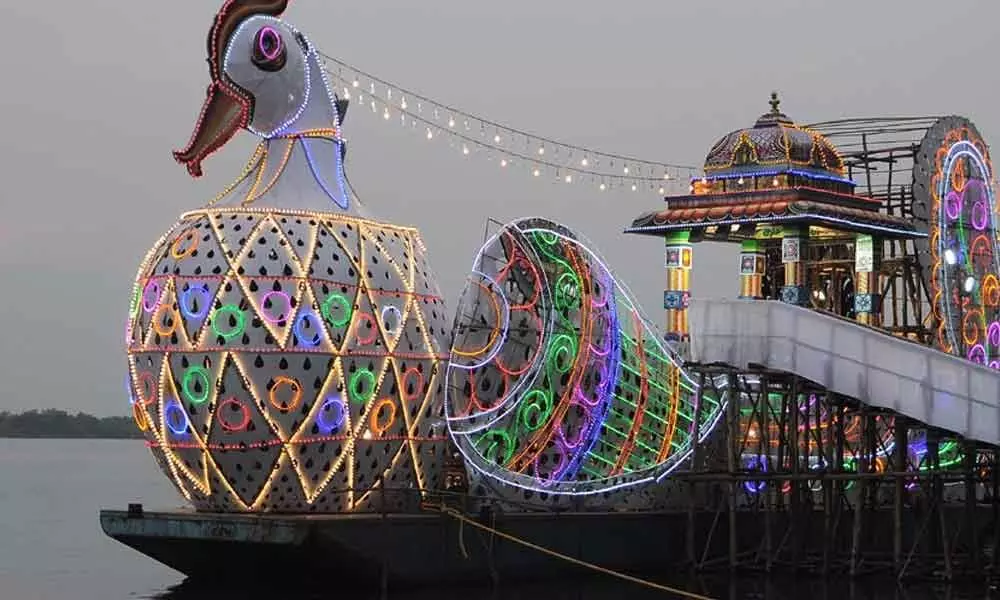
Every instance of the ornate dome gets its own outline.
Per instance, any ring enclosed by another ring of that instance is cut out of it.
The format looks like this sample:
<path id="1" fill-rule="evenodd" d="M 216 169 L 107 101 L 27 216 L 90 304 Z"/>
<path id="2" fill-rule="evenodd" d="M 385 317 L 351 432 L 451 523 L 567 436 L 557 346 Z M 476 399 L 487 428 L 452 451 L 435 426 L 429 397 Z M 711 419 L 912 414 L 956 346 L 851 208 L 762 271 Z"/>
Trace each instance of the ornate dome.
<path id="1" fill-rule="evenodd" d="M 731 132 L 714 144 L 705 159 L 705 175 L 747 174 L 765 170 L 769 173 L 795 170 L 840 176 L 844 174 L 843 162 L 833 144 L 821 134 L 800 127 L 779 110 L 779 101 L 776 93 L 771 93 L 771 111 L 761 116 L 752 127 Z"/>

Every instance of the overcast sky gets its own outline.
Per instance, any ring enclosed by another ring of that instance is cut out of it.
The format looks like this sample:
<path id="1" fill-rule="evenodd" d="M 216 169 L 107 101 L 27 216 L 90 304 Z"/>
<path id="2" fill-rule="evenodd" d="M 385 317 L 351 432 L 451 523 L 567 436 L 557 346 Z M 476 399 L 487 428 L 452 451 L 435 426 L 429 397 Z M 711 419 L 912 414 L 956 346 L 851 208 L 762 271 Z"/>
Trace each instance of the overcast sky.
<path id="1" fill-rule="evenodd" d="M 1000 138 L 1000 4 L 993 0 L 877 0 L 632 1 L 510 0 L 501 3 L 463 0 L 385 1 L 294 0 L 286 17 L 327 53 L 447 103 L 548 137 L 657 160 L 699 165 L 711 144 L 729 130 L 748 125 L 766 109 L 769 91 L 780 90 L 783 111 L 800 123 L 852 116 L 959 114 L 972 118 L 988 141 Z M 255 140 L 246 132 L 205 163 L 206 177 L 194 182 L 169 154 L 187 141 L 208 85 L 204 39 L 221 0 L 55 2 L 7 0 L 5 8 L 3 85 L 0 89 L 2 189 L 0 199 L 0 410 L 50 407 L 125 415 L 123 327 L 134 270 L 144 253 L 181 212 L 201 205 L 238 174 Z M 420 227 L 441 286 L 452 307 L 482 237 L 485 219 L 540 215 L 561 221 L 589 236 L 655 321 L 662 321 L 662 241 L 619 233 L 635 215 L 661 205 L 653 196 L 539 182 L 524 174 L 501 173 L 495 163 L 471 159 L 355 108 L 346 122 L 351 180 L 372 212 L 386 220 Z M 738 288 L 733 247 L 697 246 L 693 282 L 696 296 L 732 296 Z"/>

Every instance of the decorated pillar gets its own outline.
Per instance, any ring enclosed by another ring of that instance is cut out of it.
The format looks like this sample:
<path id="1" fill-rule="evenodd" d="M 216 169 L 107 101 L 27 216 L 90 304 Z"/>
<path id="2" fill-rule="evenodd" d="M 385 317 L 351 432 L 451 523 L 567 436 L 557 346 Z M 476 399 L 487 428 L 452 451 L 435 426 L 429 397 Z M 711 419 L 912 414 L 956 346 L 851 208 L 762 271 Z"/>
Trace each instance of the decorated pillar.
<path id="1" fill-rule="evenodd" d="M 782 262 L 784 266 L 784 284 L 781 290 L 781 300 L 786 303 L 804 306 L 808 304 L 809 300 L 807 291 L 805 266 L 803 260 L 808 240 L 807 229 L 785 228 L 783 232 L 782 243 Z"/>
<path id="2" fill-rule="evenodd" d="M 879 314 L 880 310 L 879 284 L 878 272 L 879 268 L 879 256 L 875 249 L 875 241 L 871 235 L 859 234 L 856 239 L 855 248 L 855 287 L 854 306 L 857 322 L 869 325 L 876 325 L 880 324 Z"/>
<path id="3" fill-rule="evenodd" d="M 664 292 L 664 308 L 666 312 L 666 339 L 671 342 L 685 344 L 689 341 L 688 309 L 690 301 L 690 272 L 692 264 L 692 250 L 689 231 L 667 233 L 665 241 L 666 286 Z"/>
<path id="4" fill-rule="evenodd" d="M 742 241 L 739 263 L 740 267 L 740 292 L 739 297 L 745 299 L 758 299 L 763 298 L 762 283 L 765 270 L 765 255 L 759 241 L 755 239 Z"/>

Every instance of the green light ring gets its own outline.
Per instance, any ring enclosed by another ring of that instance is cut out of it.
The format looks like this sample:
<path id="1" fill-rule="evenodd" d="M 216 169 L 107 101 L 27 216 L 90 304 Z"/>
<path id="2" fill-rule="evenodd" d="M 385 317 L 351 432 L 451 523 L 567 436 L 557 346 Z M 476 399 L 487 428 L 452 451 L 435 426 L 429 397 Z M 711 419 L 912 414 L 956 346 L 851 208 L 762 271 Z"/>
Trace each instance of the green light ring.
<path id="1" fill-rule="evenodd" d="M 214 333 L 227 341 L 240 335 L 245 331 L 246 318 L 242 310 L 238 306 L 231 304 L 219 307 L 214 313 L 212 319 L 211 326 Z M 224 315 L 230 315 L 236 317 L 236 324 L 230 331 L 222 331 L 219 327 L 219 319 Z"/>
<path id="2" fill-rule="evenodd" d="M 350 321 L 353 314 L 353 308 L 351 303 L 342 295 L 338 293 L 333 293 L 325 299 L 320 308 L 323 318 L 333 326 L 338 328 L 347 325 Z M 333 301 L 341 303 L 345 314 L 342 319 L 338 320 L 333 318 L 331 311 Z"/>
<path id="3" fill-rule="evenodd" d="M 561 333 L 553 337 L 552 341 L 550 342 L 546 360 L 550 369 L 562 375 L 571 371 L 578 351 L 578 344 L 577 340 L 566 334 Z M 564 354 L 567 355 L 565 368 L 560 368 L 559 357 Z"/>
<path id="4" fill-rule="evenodd" d="M 358 404 L 364 404 L 370 400 L 374 395 L 375 389 L 375 376 L 369 369 L 363 369 L 352 374 L 350 380 L 350 393 L 352 401 Z M 370 388 L 365 396 L 361 396 L 358 390 L 361 376 L 368 380 L 368 387 Z"/>
<path id="5" fill-rule="evenodd" d="M 568 310 L 576 307 L 572 305 L 573 301 L 579 302 L 582 285 L 581 279 L 575 272 L 567 270 L 558 277 L 555 284 L 554 302 L 557 310 Z M 575 291 L 575 296 L 570 295 L 570 290 Z"/>
<path id="6" fill-rule="evenodd" d="M 210 394 L 211 383 L 208 371 L 204 368 L 199 366 L 193 366 L 186 371 L 182 381 L 182 391 L 187 399 L 193 404 L 198 405 L 205 403 L 208 399 Z M 203 387 L 204 389 L 202 396 L 196 396 L 191 389 L 192 380 L 196 377 L 200 377 L 204 383 Z"/>
<path id="7" fill-rule="evenodd" d="M 508 463 L 513 457 L 515 446 L 513 437 L 507 431 L 500 429 L 494 429 L 486 432 L 476 440 L 475 445 L 479 447 L 484 440 L 489 442 L 484 451 L 481 453 L 484 459 L 497 465 L 503 465 Z M 504 452 L 502 461 L 497 461 L 497 447 L 503 443 Z"/>
<path id="8" fill-rule="evenodd" d="M 551 415 L 553 409 L 551 392 L 536 389 L 528 392 L 524 395 L 519 412 L 519 420 L 527 430 L 533 432 L 538 430 L 548 419 Z M 536 396 L 541 396 L 541 402 L 536 402 L 529 400 Z M 537 415 L 533 426 L 530 418 Z"/>

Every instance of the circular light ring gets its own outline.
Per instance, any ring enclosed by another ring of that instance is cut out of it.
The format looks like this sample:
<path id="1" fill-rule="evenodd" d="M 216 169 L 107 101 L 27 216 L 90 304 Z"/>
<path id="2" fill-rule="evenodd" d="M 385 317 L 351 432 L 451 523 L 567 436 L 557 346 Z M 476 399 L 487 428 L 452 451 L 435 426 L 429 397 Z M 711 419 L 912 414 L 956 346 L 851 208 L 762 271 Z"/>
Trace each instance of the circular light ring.
<path id="1" fill-rule="evenodd" d="M 134 403 L 131 408 L 134 421 L 139 431 L 144 432 L 148 431 L 149 427 L 149 421 L 144 409 L 138 403 Z"/>
<path id="2" fill-rule="evenodd" d="M 545 425 L 552 413 L 554 406 L 551 392 L 547 390 L 543 390 L 533 389 L 525 394 L 521 401 L 518 416 L 519 422 L 529 431 L 536 431 Z"/>
<path id="3" fill-rule="evenodd" d="M 191 256 L 195 253 L 199 245 L 198 231 L 193 228 L 189 228 L 175 238 L 171 246 L 171 254 L 174 259 L 178 260 L 182 260 Z"/>
<path id="4" fill-rule="evenodd" d="M 223 430 L 230 433 L 240 432 L 244 431 L 248 428 L 251 418 L 251 414 L 249 408 L 242 402 L 234 397 L 230 397 L 223 400 L 219 405 L 216 411 L 216 416 Z M 225 410 L 232 407 L 240 413 L 240 419 L 235 422 L 228 419 L 226 415 L 233 410 Z"/>
<path id="5" fill-rule="evenodd" d="M 533 312 L 529 312 L 530 309 L 511 308 L 512 317 L 509 326 L 513 326 L 514 321 L 513 316 L 513 312 L 524 312 L 534 319 L 537 325 L 536 331 L 540 339 L 538 344 L 533 348 L 528 357 L 520 367 L 515 369 L 507 366 L 503 363 L 503 358 L 501 354 L 497 354 L 494 360 L 494 364 L 502 371 L 509 376 L 516 377 L 523 375 L 532 367 L 542 350 L 542 342 L 545 336 L 544 329 L 544 322 L 542 318 L 539 314 Z"/>
<path id="6" fill-rule="evenodd" d="M 396 306 L 390 305 L 385 305 L 381 311 L 381 318 L 382 326 L 387 334 L 394 335 L 397 333 L 402 325 L 403 317 L 401 311 Z M 395 326 L 389 326 L 389 319 L 394 316 L 395 318 Z"/>
<path id="7" fill-rule="evenodd" d="M 347 408 L 342 397 L 338 394 L 327 398 L 322 405 L 319 410 L 316 417 L 316 423 L 320 430 L 326 435 L 330 435 L 338 431 L 343 425 L 346 419 L 347 413 Z M 330 418 L 325 415 L 335 409 L 335 417 Z"/>
<path id="8" fill-rule="evenodd" d="M 151 324 L 154 331 L 158 336 L 166 338 L 171 336 L 176 332 L 180 318 L 176 311 L 170 306 L 166 304 L 160 304 L 155 311 Z M 169 318 L 169 325 L 164 326 L 164 322 Z"/>
<path id="9" fill-rule="evenodd" d="M 543 487 L 549 487 L 559 482 L 562 474 L 568 465 L 569 461 L 564 448 L 560 448 L 558 441 L 553 447 L 559 457 L 559 460 L 555 468 L 547 475 L 543 474 L 541 471 L 540 461 L 543 455 L 542 453 L 537 454 L 531 463 L 532 465 L 535 479 L 537 484 Z"/>
<path id="10" fill-rule="evenodd" d="M 489 335 L 487 342 L 479 348 L 472 350 L 460 349 L 453 344 L 451 351 L 453 354 L 464 357 L 478 357 L 485 354 L 494 347 L 493 345 L 500 336 L 503 325 L 505 310 L 501 309 L 500 304 L 497 300 L 496 295 L 489 287 L 478 281 L 469 282 L 478 287 L 489 300 L 496 318 L 492 330 Z M 506 309 L 506 298 L 504 303 Z"/>
<path id="11" fill-rule="evenodd" d="M 401 397 L 404 402 L 412 402 L 420 399 L 423 395 L 423 390 L 425 383 L 423 375 L 417 367 L 410 367 L 402 374 L 400 385 Z M 408 392 L 409 384 L 415 376 L 416 381 L 413 385 L 413 392 Z"/>
<path id="12" fill-rule="evenodd" d="M 187 435 L 189 426 L 189 419 L 178 401 L 174 399 L 170 399 L 165 404 L 163 410 L 165 424 L 174 435 L 179 437 Z"/>
<path id="13" fill-rule="evenodd" d="M 189 285 L 187 289 L 183 290 L 180 295 L 179 302 L 179 307 L 182 314 L 189 319 L 199 320 L 207 316 L 211 306 L 212 299 L 207 285 L 202 284 L 198 285 Z M 199 296 L 200 302 L 202 308 L 196 311 L 193 307 L 192 297 L 195 293 Z"/>
<path id="14" fill-rule="evenodd" d="M 246 318 L 243 311 L 237 306 L 232 304 L 227 304 L 216 309 L 212 317 L 211 324 L 212 329 L 216 336 L 228 341 L 241 335 L 245 332 Z M 235 321 L 235 325 L 230 326 L 230 329 L 224 331 L 219 325 L 219 321 L 226 316 L 232 317 Z"/>
<path id="15" fill-rule="evenodd" d="M 270 291 L 262 296 L 260 303 L 260 317 L 269 323 L 276 324 L 286 322 L 293 309 L 291 297 L 286 292 L 280 291 Z M 284 299 L 284 310 L 276 316 L 273 314 L 275 303 L 273 299 L 275 297 Z M 269 303 L 271 308 L 266 308 Z"/>
<path id="16" fill-rule="evenodd" d="M 571 371 L 575 360 L 577 356 L 577 341 L 569 335 L 563 333 L 554 336 L 548 346 L 547 361 L 549 368 L 560 374 L 565 374 Z"/>
<path id="17" fill-rule="evenodd" d="M 488 462 L 500 466 L 508 464 L 512 460 L 515 447 L 513 437 L 507 431 L 500 429 L 494 429 L 488 431 L 483 434 L 476 440 L 475 445 L 478 449 L 483 443 L 484 439 L 487 442 L 485 450 L 479 454 Z M 499 457 L 497 452 L 498 446 L 502 447 L 503 451 L 502 459 L 498 460 Z"/>
<path id="18" fill-rule="evenodd" d="M 967 357 L 970 361 L 981 364 L 985 366 L 988 365 L 988 356 L 985 347 L 981 344 L 975 344 L 969 349 Z"/>
<path id="19" fill-rule="evenodd" d="M 506 403 L 510 398 L 510 377 L 502 371 L 499 371 L 501 379 L 500 385 L 502 386 L 503 394 L 498 394 L 494 402 L 487 406 L 480 402 L 477 391 L 476 374 L 484 372 L 490 375 L 490 372 L 476 369 L 468 370 L 468 375 L 470 390 L 470 399 L 466 411 L 455 416 L 462 417 L 485 417 L 490 413 L 495 411 Z M 477 412 L 473 413 L 474 408 Z"/>
<path id="20" fill-rule="evenodd" d="M 379 328 L 375 319 L 370 313 L 359 311 L 356 312 L 355 329 L 355 338 L 358 344 L 362 346 L 368 346 L 374 344 L 378 336 Z M 362 329 L 362 322 L 367 322 L 371 331 L 367 337 L 362 337 L 361 333 Z"/>
<path id="21" fill-rule="evenodd" d="M 142 308 L 147 313 L 153 313 L 159 303 L 162 290 L 158 280 L 154 278 L 150 278 L 144 287 L 142 293 Z"/>
<path id="22" fill-rule="evenodd" d="M 321 331 L 316 331 L 311 338 L 307 337 L 303 330 L 308 319 L 313 319 L 318 321 L 312 313 L 308 311 L 303 311 L 298 314 L 295 320 L 293 327 L 293 333 L 298 343 L 305 347 L 316 347 L 322 342 L 322 335 Z"/>
<path id="23" fill-rule="evenodd" d="M 191 404 L 199 405 L 204 403 L 209 399 L 211 388 L 211 380 L 208 370 L 200 366 L 191 366 L 185 373 L 182 380 L 182 392 Z M 193 388 L 195 379 L 201 379 L 202 393 L 199 395 L 194 392 Z"/>
<path id="24" fill-rule="evenodd" d="M 360 369 L 351 375 L 349 385 L 350 394 L 352 402 L 359 404 L 365 404 L 374 396 L 376 380 L 374 373 L 368 369 Z M 363 396 L 359 390 L 363 378 L 367 383 L 367 391 Z"/>
<path id="25" fill-rule="evenodd" d="M 269 401 L 272 406 L 283 413 L 287 413 L 298 407 L 302 399 L 303 391 L 302 386 L 298 380 L 287 376 L 279 375 L 274 378 L 274 382 L 269 392 Z M 277 395 L 279 387 L 288 386 L 292 391 L 292 397 L 290 401 L 284 404 L 280 402 Z"/>
<path id="26" fill-rule="evenodd" d="M 144 406 L 149 406 L 155 403 L 158 398 L 158 384 L 154 375 L 147 371 L 142 371 L 138 373 L 138 384 L 136 391 L 141 404 Z"/>
<path id="27" fill-rule="evenodd" d="M 480 282 L 474 282 L 481 290 L 487 293 L 494 308 L 496 319 L 496 323 L 490 335 L 490 340 L 478 350 L 472 351 L 457 349 L 456 337 L 453 333 L 451 353 L 451 365 L 461 368 L 472 369 L 478 368 L 488 364 L 499 354 L 507 340 L 507 335 L 510 319 L 510 305 L 499 284 L 493 279 L 478 271 L 473 271 L 474 275 L 485 280 L 491 287 L 486 287 Z M 456 355 L 467 359 L 478 358 L 475 362 L 464 361 L 460 365 L 455 359 Z M 502 309 L 497 299 L 497 295 L 502 301 Z M 498 294 L 493 293 L 493 289 L 502 291 Z M 464 296 L 460 303 L 464 305 Z M 534 294 L 540 293 L 536 289 Z M 482 356 L 485 352 L 486 356 Z"/>
<path id="28" fill-rule="evenodd" d="M 395 424 L 397 408 L 394 401 L 390 398 L 382 398 L 371 410 L 369 420 L 369 427 L 374 435 L 380 437 Z M 386 408 L 387 417 L 383 423 L 379 416 L 382 412 Z"/>
<path id="29" fill-rule="evenodd" d="M 564 311 L 578 308 L 581 287 L 580 278 L 576 273 L 569 271 L 565 271 L 556 279 L 554 299 L 556 308 Z"/>
<path id="30" fill-rule="evenodd" d="M 325 299 L 320 308 L 322 317 L 332 326 L 338 328 L 345 326 L 351 321 L 353 310 L 352 304 L 342 295 L 338 293 L 333 293 Z M 335 319 L 332 314 L 332 308 L 334 303 L 340 304 L 345 314 L 339 319 Z"/>
<path id="31" fill-rule="evenodd" d="M 287 49 L 282 36 L 274 27 L 267 25 L 260 28 L 254 36 L 251 57 L 251 62 L 260 69 L 267 72 L 275 72 L 281 70 L 287 62 Z"/>

